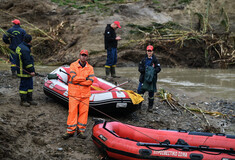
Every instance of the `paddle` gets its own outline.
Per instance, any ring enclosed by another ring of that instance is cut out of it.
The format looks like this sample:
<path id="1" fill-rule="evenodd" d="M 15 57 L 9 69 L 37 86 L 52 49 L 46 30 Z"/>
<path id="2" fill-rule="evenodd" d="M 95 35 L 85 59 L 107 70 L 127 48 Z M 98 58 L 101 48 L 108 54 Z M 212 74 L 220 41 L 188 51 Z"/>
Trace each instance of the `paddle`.
<path id="1" fill-rule="evenodd" d="M 124 82 L 116 86 L 109 89 L 106 90 L 109 91 L 116 88 L 128 83 L 130 81 L 125 81 L 127 82 Z"/>

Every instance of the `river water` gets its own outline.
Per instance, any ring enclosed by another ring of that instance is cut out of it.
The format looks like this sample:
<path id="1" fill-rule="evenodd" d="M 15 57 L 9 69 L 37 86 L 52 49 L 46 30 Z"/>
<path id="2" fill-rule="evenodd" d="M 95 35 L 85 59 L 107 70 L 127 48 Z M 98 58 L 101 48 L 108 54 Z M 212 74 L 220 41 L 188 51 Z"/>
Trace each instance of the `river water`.
<path id="1" fill-rule="evenodd" d="M 168 89 L 175 94 L 179 93 L 187 95 L 191 97 L 214 97 L 221 98 L 233 101 L 235 101 L 235 69 L 225 69 L 227 70 L 219 69 L 199 69 L 177 68 L 162 68 L 162 70 L 158 76 L 158 89 L 162 88 L 164 89 Z M 139 73 L 137 67 L 117 67 L 116 71 L 117 75 L 128 78 L 133 81 L 136 81 L 138 84 Z M 48 73 L 58 67 L 56 66 L 38 66 L 37 64 L 36 68 L 37 72 Z M 98 67 L 94 69 L 96 76 L 104 76 L 105 72 L 103 67 Z M 0 63 L 1 70 L 5 70 L 9 68 L 9 65 Z"/>
<path id="2" fill-rule="evenodd" d="M 225 70 L 219 69 L 199 69 L 177 68 L 162 68 L 162 70 L 158 76 L 158 89 L 163 87 L 163 89 L 167 88 L 173 91 L 177 94 L 177 92 L 191 96 L 195 97 L 199 97 L 203 96 L 206 97 L 216 97 L 230 100 L 235 102 L 235 69 L 229 69 Z M 121 76 L 127 77 L 137 82 L 139 77 L 138 67 L 126 67 L 124 68 L 117 68 L 117 74 Z M 104 68 L 94 68 L 98 75 L 99 74 L 104 75 Z"/>

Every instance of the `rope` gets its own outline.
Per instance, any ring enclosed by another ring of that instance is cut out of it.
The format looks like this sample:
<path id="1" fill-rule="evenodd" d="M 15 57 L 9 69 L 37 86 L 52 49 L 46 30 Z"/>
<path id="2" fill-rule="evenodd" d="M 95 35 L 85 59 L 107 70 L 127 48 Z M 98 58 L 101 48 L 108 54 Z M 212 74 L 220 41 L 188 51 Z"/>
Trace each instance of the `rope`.
<path id="1" fill-rule="evenodd" d="M 159 143 L 161 143 L 161 142 L 154 138 L 140 131 L 139 131 L 132 127 L 128 125 L 123 123 L 117 119 L 99 110 L 93 107 L 88 105 L 88 104 L 85 103 L 73 96 L 69 95 L 71 97 L 77 100 L 78 101 L 79 101 L 84 104 L 89 106 L 91 108 L 100 113 L 113 120 L 123 124 L 128 127 L 132 129 L 133 130 L 134 130 L 143 135 Z"/>

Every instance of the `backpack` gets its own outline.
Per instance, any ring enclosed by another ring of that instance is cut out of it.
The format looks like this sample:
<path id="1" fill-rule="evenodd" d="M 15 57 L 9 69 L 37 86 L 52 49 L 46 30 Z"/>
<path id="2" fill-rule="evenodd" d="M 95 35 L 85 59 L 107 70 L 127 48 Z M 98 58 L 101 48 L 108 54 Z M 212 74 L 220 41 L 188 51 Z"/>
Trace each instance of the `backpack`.
<path id="1" fill-rule="evenodd" d="M 154 67 L 150 66 L 147 66 L 145 70 L 145 74 L 144 81 L 149 82 L 147 83 L 151 83 L 153 81 L 154 75 L 155 70 Z"/>
<path id="2" fill-rule="evenodd" d="M 155 81 L 154 83 L 154 75 L 155 71 L 154 67 L 150 66 L 147 66 L 145 70 L 145 73 L 144 80 L 143 84 L 141 88 L 142 91 L 152 91 L 156 90 L 154 88 L 155 83 L 154 85 Z"/>

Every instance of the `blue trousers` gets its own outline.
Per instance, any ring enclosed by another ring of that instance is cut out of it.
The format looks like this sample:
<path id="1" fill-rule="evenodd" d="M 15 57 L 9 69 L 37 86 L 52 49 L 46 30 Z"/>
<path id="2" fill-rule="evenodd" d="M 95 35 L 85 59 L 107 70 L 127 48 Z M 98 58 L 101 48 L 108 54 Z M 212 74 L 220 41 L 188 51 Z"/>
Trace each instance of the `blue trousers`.
<path id="1" fill-rule="evenodd" d="M 17 70 L 16 65 L 16 53 L 12 51 L 11 50 L 10 55 L 11 69 L 11 71 L 16 71 Z"/>
<path id="2" fill-rule="evenodd" d="M 117 61 L 117 48 L 110 48 L 112 49 L 107 49 L 107 58 L 106 62 L 105 67 L 109 68 L 115 65 L 116 65 Z"/>
<path id="3" fill-rule="evenodd" d="M 145 92 L 146 91 L 142 91 L 141 88 L 143 84 L 143 83 L 140 82 L 137 90 L 138 94 L 144 94 Z M 149 99 L 151 96 L 151 99 L 154 95 L 154 91 L 150 92 L 149 93 Z"/>
<path id="4" fill-rule="evenodd" d="M 31 92 L 33 92 L 33 78 L 31 77 L 29 78 L 21 78 L 19 90 L 20 94 L 27 94 Z"/>

